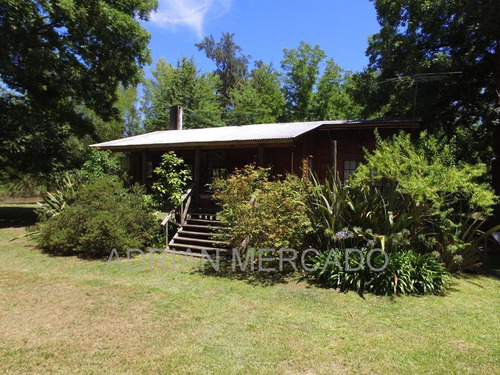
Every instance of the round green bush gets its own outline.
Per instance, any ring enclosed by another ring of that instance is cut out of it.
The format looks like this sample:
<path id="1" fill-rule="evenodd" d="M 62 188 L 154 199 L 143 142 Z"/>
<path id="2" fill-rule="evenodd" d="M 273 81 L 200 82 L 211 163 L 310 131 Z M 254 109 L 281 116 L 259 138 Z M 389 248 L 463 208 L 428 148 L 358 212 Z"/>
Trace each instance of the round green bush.
<path id="1" fill-rule="evenodd" d="M 92 181 L 78 190 L 76 200 L 59 213 L 40 223 L 40 233 L 37 239 L 39 246 L 47 252 L 58 255 L 77 255 L 83 257 L 107 257 L 114 248 L 121 255 L 125 255 L 128 248 L 143 248 L 153 243 L 159 226 L 153 210 L 148 206 L 143 198 L 144 191 L 140 187 L 135 186 L 128 190 L 116 179 L 108 177 L 103 177 Z"/>

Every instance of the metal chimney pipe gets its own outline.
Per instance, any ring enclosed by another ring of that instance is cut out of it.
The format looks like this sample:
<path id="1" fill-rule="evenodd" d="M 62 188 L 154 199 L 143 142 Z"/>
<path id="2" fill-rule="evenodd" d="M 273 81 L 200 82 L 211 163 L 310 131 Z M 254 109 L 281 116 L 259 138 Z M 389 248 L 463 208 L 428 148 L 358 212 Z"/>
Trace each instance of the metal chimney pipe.
<path id="1" fill-rule="evenodd" d="M 169 130 L 182 130 L 182 124 L 183 110 L 182 106 L 178 105 L 174 105 L 176 106 L 171 106 L 170 111 L 170 119 Z"/>

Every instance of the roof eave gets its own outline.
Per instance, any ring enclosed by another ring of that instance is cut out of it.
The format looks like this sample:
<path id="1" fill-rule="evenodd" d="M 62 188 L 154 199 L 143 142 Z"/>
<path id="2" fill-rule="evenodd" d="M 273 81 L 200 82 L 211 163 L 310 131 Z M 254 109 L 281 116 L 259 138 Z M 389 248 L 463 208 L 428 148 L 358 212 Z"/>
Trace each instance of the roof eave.
<path id="1" fill-rule="evenodd" d="M 207 147 L 213 148 L 226 147 L 249 147 L 261 145 L 269 145 L 271 144 L 281 146 L 293 145 L 294 138 L 288 138 L 284 139 L 249 140 L 241 141 L 242 140 L 222 141 L 200 142 L 176 143 L 172 144 L 168 143 L 148 144 L 128 145 L 115 145 L 95 144 L 90 146 L 102 150 L 122 151 L 141 150 L 145 150 L 166 149 L 170 150 L 183 149 L 191 149 Z"/>

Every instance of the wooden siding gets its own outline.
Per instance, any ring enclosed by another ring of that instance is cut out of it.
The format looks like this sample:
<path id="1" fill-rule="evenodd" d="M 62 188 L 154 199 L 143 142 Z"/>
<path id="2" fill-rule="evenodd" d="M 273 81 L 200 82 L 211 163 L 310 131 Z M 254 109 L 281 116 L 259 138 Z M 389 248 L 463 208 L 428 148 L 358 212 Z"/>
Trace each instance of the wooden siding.
<path id="1" fill-rule="evenodd" d="M 334 159 L 332 141 L 337 141 L 337 172 L 342 180 L 344 173 L 344 161 L 364 161 L 364 149 L 371 151 L 375 146 L 374 129 L 358 128 L 360 129 L 317 129 L 299 137 L 292 143 L 276 142 L 234 144 L 217 148 L 213 146 L 207 147 L 202 146 L 198 147 L 202 156 L 201 168 L 211 168 L 210 164 L 202 161 L 206 158 L 216 154 L 220 157 L 221 151 L 224 156 L 224 161 L 217 161 L 216 168 L 225 168 L 229 173 L 236 168 L 240 168 L 250 163 L 257 163 L 259 158 L 259 146 L 261 150 L 261 157 L 263 166 L 271 166 L 273 174 L 279 174 L 294 173 L 301 176 L 302 163 L 304 159 L 310 158 L 313 170 L 322 181 L 331 167 Z M 153 170 L 160 163 L 161 155 L 170 150 L 157 148 L 146 150 L 130 150 L 130 162 L 132 178 L 139 181 L 143 175 L 143 169 L 146 164 L 142 162 L 142 156 L 145 151 L 147 160 L 152 163 Z M 183 148 L 175 150 L 189 165 L 194 166 L 194 148 Z M 377 130 L 382 138 L 389 137 L 401 130 L 384 128 Z M 415 134 L 416 129 L 409 129 L 410 133 Z M 201 174 L 206 173 L 202 169 Z"/>

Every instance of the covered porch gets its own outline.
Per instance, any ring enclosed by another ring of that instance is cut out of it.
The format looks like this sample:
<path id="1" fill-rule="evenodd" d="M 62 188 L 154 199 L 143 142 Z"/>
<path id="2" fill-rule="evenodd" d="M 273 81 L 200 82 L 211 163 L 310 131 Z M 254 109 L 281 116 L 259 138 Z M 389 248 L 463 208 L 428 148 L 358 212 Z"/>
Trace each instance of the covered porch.
<path id="1" fill-rule="evenodd" d="M 190 167 L 192 176 L 192 193 L 193 207 L 204 207 L 210 205 L 211 190 L 209 186 L 215 177 L 224 178 L 236 168 L 241 168 L 251 163 L 264 167 L 270 167 L 273 175 L 283 175 L 289 173 L 297 173 L 300 169 L 300 161 L 303 155 L 297 155 L 296 146 L 293 142 L 266 143 L 238 145 L 226 145 L 187 147 L 175 147 L 152 149 L 134 150 L 126 153 L 125 167 L 133 181 L 139 181 L 150 187 L 154 181 L 154 169 L 160 164 L 162 155 L 167 152 L 174 151 Z"/>

